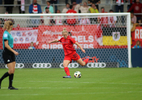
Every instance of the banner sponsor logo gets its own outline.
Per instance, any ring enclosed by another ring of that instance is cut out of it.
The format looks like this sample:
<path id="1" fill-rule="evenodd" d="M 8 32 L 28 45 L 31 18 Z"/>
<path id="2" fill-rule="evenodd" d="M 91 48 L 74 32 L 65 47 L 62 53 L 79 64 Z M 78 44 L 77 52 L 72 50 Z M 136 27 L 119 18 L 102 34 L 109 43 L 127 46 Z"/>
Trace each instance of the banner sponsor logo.
<path id="1" fill-rule="evenodd" d="M 38 31 L 39 30 L 12 30 L 11 32 L 14 39 L 14 43 L 19 44 L 24 44 L 33 42 L 36 43 L 37 42 L 37 38 L 38 34 L 37 35 Z M 15 36 L 15 34 L 16 34 L 16 35 Z"/>
<path id="2" fill-rule="evenodd" d="M 135 40 L 141 40 L 142 42 L 142 28 L 136 28 L 135 33 Z"/>
<path id="3" fill-rule="evenodd" d="M 118 41 L 120 38 L 120 32 L 112 32 L 113 39 L 114 41 Z"/>
<path id="4" fill-rule="evenodd" d="M 32 66 L 32 68 L 51 68 L 52 67 L 51 63 L 34 63 Z"/>
<path id="5" fill-rule="evenodd" d="M 87 66 L 89 68 L 105 68 L 106 67 L 106 63 L 102 62 L 99 62 L 95 63 L 88 63 Z"/>
<path id="6" fill-rule="evenodd" d="M 60 43 L 48 44 L 46 43 L 55 39 L 60 39 L 62 36 L 62 31 L 64 27 L 66 27 L 67 31 L 71 32 L 72 34 L 72 38 L 73 38 L 84 48 L 97 48 L 98 46 L 98 44 L 95 38 L 96 34 L 97 36 L 98 30 L 97 25 L 85 25 L 85 29 L 83 25 L 79 25 L 75 27 L 69 26 L 64 26 L 62 25 L 63 26 L 58 27 L 60 26 L 39 26 L 38 31 L 39 29 L 38 38 L 39 43 L 38 48 L 41 49 L 62 49 L 62 44 Z M 79 48 L 75 45 L 74 46 L 75 48 Z M 101 32 L 100 34 L 102 34 Z"/>
<path id="7" fill-rule="evenodd" d="M 22 63 L 16 63 L 15 68 L 24 68 L 24 64 Z M 5 67 L 6 68 L 8 68 L 6 64 Z"/>
<path id="8" fill-rule="evenodd" d="M 134 47 L 135 46 L 137 41 L 139 40 L 140 42 L 140 44 L 142 44 L 142 27 L 136 27 L 135 31 L 131 33 L 132 39 L 132 43 L 131 47 Z M 141 45 L 141 46 L 142 46 L 142 45 Z"/>
<path id="9" fill-rule="evenodd" d="M 77 63 L 70 63 L 68 66 L 68 68 L 78 68 L 79 66 L 79 64 Z M 60 63 L 59 67 L 62 68 L 64 68 L 63 63 Z"/>
<path id="10" fill-rule="evenodd" d="M 68 66 L 68 68 L 116 68 L 121 67 L 118 62 L 108 62 L 110 63 L 104 62 L 96 62 L 92 63 L 88 63 L 87 65 L 83 66 L 79 65 L 81 64 L 75 63 L 70 63 Z M 15 69 L 16 68 L 20 68 L 18 69 L 27 68 L 37 68 L 35 69 L 40 68 L 64 68 L 63 65 L 63 63 L 16 63 Z M 8 68 L 7 65 L 3 64 L 5 63 L 0 63 L 1 67 L 0 68 Z"/>

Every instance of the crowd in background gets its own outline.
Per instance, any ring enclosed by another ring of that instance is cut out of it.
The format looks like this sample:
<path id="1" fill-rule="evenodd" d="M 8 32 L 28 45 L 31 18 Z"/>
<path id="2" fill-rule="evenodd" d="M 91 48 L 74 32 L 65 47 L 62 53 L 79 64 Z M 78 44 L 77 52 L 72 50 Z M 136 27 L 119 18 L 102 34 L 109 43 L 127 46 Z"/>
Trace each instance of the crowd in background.
<path id="1" fill-rule="evenodd" d="M 33 2 L 29 7 L 29 12 L 27 13 L 41 13 L 45 14 L 58 13 L 103 13 L 112 12 L 110 13 L 117 12 L 124 12 L 124 5 L 125 3 L 129 3 L 128 8 L 127 6 L 128 12 L 132 12 L 131 13 L 132 24 L 138 23 L 142 23 L 142 18 L 140 14 L 141 12 L 142 14 L 142 4 L 140 0 L 113 0 L 115 4 L 115 8 L 112 10 L 111 8 L 109 11 L 105 11 L 105 5 L 103 8 L 102 6 L 100 11 L 99 9 L 99 5 L 101 2 L 101 0 L 89 0 L 85 1 L 79 0 L 65 0 L 65 2 L 66 6 L 61 10 L 58 9 L 57 5 L 55 5 L 55 10 L 54 7 L 53 8 L 52 4 L 57 4 L 61 1 L 57 0 L 51 0 L 46 2 L 47 6 L 44 7 L 44 9 L 41 9 L 41 5 L 37 3 L 37 0 L 33 0 Z M 44 24 L 46 25 L 50 25 L 57 24 L 55 25 L 72 24 L 89 24 L 94 22 L 99 23 L 101 22 L 102 23 L 102 20 L 98 18 L 89 18 L 91 19 L 85 18 L 79 19 L 73 22 L 72 23 L 69 19 L 68 21 L 61 17 L 62 16 L 52 17 L 52 18 L 48 16 L 46 18 L 44 15 L 44 20 L 40 21 Z M 25 9 L 23 5 L 21 4 L 25 4 L 25 0 L 17 0 L 17 4 L 22 5 L 18 7 L 19 9 L 19 13 L 25 13 Z M 117 18 L 115 17 L 113 18 L 108 18 L 105 22 L 105 23 L 109 24 L 110 22 L 114 22 L 111 24 L 115 24 L 117 22 Z M 8 13 L 12 13 L 13 6 L 5 6 L 6 10 L 6 14 Z M 14 0 L 4 0 L 4 3 L 5 5 L 10 4 L 14 4 Z M 124 17 L 122 17 L 121 20 L 123 22 L 125 21 Z M 106 0 L 106 3 L 110 3 L 110 0 Z M 0 4 L 2 1 L 3 0 L 0 0 Z M 70 2 L 71 2 L 71 4 L 67 3 Z M 104 24 L 104 20 L 103 22 Z M 68 23 L 69 22 L 71 23 Z"/>
<path id="2" fill-rule="evenodd" d="M 100 8 L 99 10 L 99 5 L 101 2 L 101 0 L 88 0 L 84 1 L 80 0 L 65 0 L 65 2 L 66 6 L 62 9 L 58 9 L 57 5 L 55 5 L 55 7 L 51 4 L 57 4 L 61 1 L 57 0 L 54 0 L 46 1 L 46 5 L 43 10 L 42 8 L 41 10 L 41 5 L 37 3 L 37 0 L 33 0 L 32 4 L 29 7 L 29 12 L 25 12 L 25 6 L 24 6 L 21 4 L 25 4 L 25 0 L 17 0 L 17 4 L 21 5 L 21 6 L 18 7 L 19 11 L 19 13 L 23 13 L 38 14 L 38 13 L 43 14 L 63 13 L 109 13 L 120 12 L 124 12 L 124 5 L 125 3 L 129 3 L 129 5 L 127 7 L 127 12 L 131 12 L 131 32 L 133 32 L 134 31 L 136 26 L 142 26 L 142 0 L 113 0 L 115 6 L 114 9 L 111 9 L 108 11 L 105 10 L 105 6 Z M 85 15 L 83 18 L 71 19 L 66 17 L 60 16 L 50 17 L 52 16 L 44 16 L 43 15 L 42 20 L 33 19 L 29 22 L 33 25 L 38 26 L 39 23 L 42 23 L 42 25 L 72 25 L 79 24 L 81 25 L 92 24 L 96 23 L 99 24 L 104 27 L 108 26 L 111 27 L 115 27 L 118 19 L 119 18 L 115 16 L 109 17 L 102 17 L 98 16 L 97 18 L 87 18 Z M 5 6 L 6 10 L 5 14 L 12 13 L 13 9 L 13 6 Z M 5 5 L 10 4 L 14 4 L 14 0 L 5 0 L 3 1 Z M 121 22 L 124 23 L 126 19 L 122 16 L 121 18 Z M 6 20 L 0 19 L 0 23 L 2 23 Z M 110 0 L 106 0 L 106 4 L 110 3 Z M 2 1 L 3 0 L 0 0 L 0 4 Z M 10 19 L 11 20 L 12 20 L 14 24 L 14 20 Z M 70 2 L 72 3 L 67 3 Z M 138 43 L 139 45 L 139 42 Z"/>

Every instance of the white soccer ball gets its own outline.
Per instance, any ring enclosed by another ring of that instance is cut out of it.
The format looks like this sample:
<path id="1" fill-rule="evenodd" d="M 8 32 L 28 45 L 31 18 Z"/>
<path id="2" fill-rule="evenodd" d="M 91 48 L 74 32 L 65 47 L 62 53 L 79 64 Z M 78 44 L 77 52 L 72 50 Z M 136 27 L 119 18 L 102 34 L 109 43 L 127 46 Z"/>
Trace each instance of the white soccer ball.
<path id="1" fill-rule="evenodd" d="M 76 71 L 74 74 L 74 77 L 77 78 L 81 78 L 81 72 L 80 71 Z"/>

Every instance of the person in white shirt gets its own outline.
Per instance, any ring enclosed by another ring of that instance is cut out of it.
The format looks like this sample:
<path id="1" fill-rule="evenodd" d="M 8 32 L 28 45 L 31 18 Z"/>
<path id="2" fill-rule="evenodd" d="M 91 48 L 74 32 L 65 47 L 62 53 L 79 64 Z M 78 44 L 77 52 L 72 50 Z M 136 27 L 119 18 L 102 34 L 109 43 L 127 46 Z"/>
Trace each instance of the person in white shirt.
<path id="1" fill-rule="evenodd" d="M 74 10 L 78 13 L 79 13 L 80 5 L 81 4 L 76 4 L 75 0 L 72 5 L 75 5 L 75 9 Z"/>
<path id="2" fill-rule="evenodd" d="M 82 12 L 80 13 L 88 13 L 89 12 L 89 8 L 90 8 L 87 4 L 87 2 L 85 2 L 84 1 L 83 6 L 82 6 L 78 9 Z"/>
<path id="3" fill-rule="evenodd" d="M 63 8 L 62 13 L 66 13 L 70 8 L 70 4 L 68 3 L 67 3 L 65 8 Z"/>
<path id="4" fill-rule="evenodd" d="M 110 27 L 116 27 L 116 25 L 117 17 L 115 16 L 108 16 L 108 23 Z M 113 13 L 113 10 L 108 11 L 111 13 Z"/>
<path id="5" fill-rule="evenodd" d="M 49 16 L 43 16 L 44 21 L 44 25 L 50 25 L 51 23 L 51 17 Z M 44 12 L 42 13 L 45 14 L 51 14 L 50 10 L 49 12 L 49 7 L 46 7 Z"/>
<path id="6" fill-rule="evenodd" d="M 56 25 L 63 25 L 63 16 L 55 16 L 54 19 Z M 57 13 L 61 13 L 60 10 L 57 10 Z"/>

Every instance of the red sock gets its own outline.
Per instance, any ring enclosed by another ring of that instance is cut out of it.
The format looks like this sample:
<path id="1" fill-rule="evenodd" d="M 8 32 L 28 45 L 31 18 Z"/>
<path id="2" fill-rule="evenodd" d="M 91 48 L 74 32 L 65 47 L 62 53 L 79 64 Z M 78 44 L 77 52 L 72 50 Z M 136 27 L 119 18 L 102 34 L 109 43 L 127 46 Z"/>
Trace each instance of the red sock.
<path id="1" fill-rule="evenodd" d="M 89 60 L 89 58 L 88 58 L 83 61 L 87 64 Z"/>
<path id="2" fill-rule="evenodd" d="M 65 67 L 64 69 L 67 76 L 70 76 L 70 72 L 68 67 Z"/>

